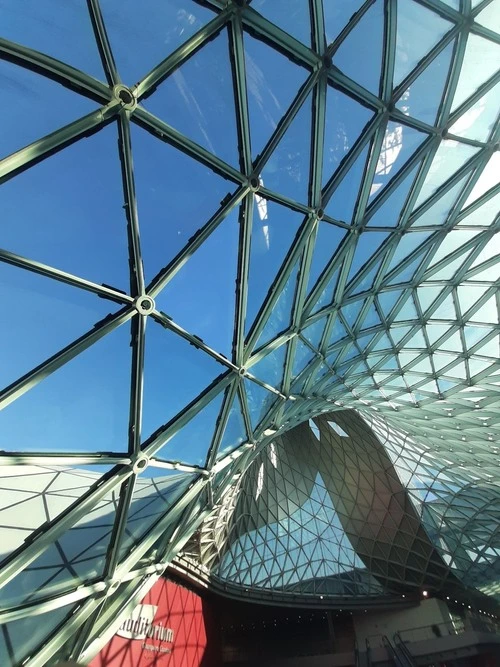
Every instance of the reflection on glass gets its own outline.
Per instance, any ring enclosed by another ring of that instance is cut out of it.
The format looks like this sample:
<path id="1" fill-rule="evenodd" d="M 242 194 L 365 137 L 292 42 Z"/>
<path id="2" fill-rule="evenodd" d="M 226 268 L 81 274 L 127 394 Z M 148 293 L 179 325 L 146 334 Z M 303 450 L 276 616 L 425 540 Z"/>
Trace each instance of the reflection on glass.
<path id="1" fill-rule="evenodd" d="M 238 165 L 238 146 L 236 130 L 236 117 L 233 92 L 231 67 L 227 56 L 229 47 L 227 31 L 223 30 L 215 39 L 209 42 L 186 61 L 167 78 L 144 103 L 145 107 L 158 117 L 228 163 Z"/>
<path id="2" fill-rule="evenodd" d="M 172 52 L 189 39 L 216 15 L 190 0 L 145 0 L 139 5 L 133 0 L 102 0 L 100 4 L 107 31 L 121 78 L 127 86 L 131 86 L 142 78 Z"/>
<path id="3" fill-rule="evenodd" d="M 306 78 L 307 72 L 267 45 L 245 34 L 244 39 L 246 71 L 252 154 L 254 158 L 260 153 L 276 128 L 279 122 L 295 97 L 299 88 Z"/>

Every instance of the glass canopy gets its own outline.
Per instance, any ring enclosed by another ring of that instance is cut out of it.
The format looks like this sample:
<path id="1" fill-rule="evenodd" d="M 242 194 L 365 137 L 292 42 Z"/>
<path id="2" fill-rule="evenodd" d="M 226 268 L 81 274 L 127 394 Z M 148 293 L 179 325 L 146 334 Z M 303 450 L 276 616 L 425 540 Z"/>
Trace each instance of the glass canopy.
<path id="1" fill-rule="evenodd" d="M 422 566 L 442 574 L 490 597 L 498 595 L 499 412 L 500 148 L 500 2 L 460 0 L 290 0 L 74 0 L 3 0 L 0 9 L 0 211 L 0 285 L 4 306 L 0 392 L 0 624 L 0 664 L 44 665 L 54 655 L 82 657 L 96 652 L 117 613 L 148 588 L 212 511 L 212 524 L 229 497 L 223 521 L 237 527 L 209 560 L 212 576 L 254 589 L 364 597 L 366 603 L 422 581 Z M 403 515 L 420 524 L 404 568 L 391 556 L 392 571 L 383 570 L 349 522 L 364 505 L 360 500 L 346 513 L 343 492 L 323 467 L 342 453 L 363 465 L 348 427 L 357 420 L 373 434 L 373 446 L 393 469 L 405 499 Z M 309 421 L 330 439 L 319 448 L 307 479 L 300 480 L 300 446 L 286 443 L 295 426 L 307 441 Z M 246 496 L 256 517 L 252 528 L 238 514 Z M 310 534 L 293 547 L 311 517 L 316 517 Z M 11 633 L 28 638 L 14 654 Z"/>

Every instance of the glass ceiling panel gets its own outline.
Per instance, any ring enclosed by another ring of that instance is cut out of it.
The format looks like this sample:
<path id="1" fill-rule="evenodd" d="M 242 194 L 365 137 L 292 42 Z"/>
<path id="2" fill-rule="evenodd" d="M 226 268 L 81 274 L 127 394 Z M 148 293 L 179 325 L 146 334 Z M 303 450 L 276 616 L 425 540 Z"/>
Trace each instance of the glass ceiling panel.
<path id="1" fill-rule="evenodd" d="M 252 5 L 253 9 L 300 41 L 309 46 L 311 45 L 311 31 L 309 5 L 308 0 L 253 0 Z"/>
<path id="2" fill-rule="evenodd" d="M 394 75 L 394 86 L 399 85 L 404 78 L 408 75 L 425 55 L 430 52 L 433 48 L 454 25 L 429 9 L 411 0 L 399 0 L 397 10 L 397 33 Z"/>
<path id="3" fill-rule="evenodd" d="M 325 208 L 327 214 L 337 220 L 350 224 L 352 219 L 365 170 L 366 162 L 368 154 L 368 145 L 362 151 L 343 178 L 330 199 Z"/>
<path id="4" fill-rule="evenodd" d="M 328 85 L 327 92 L 325 127 L 325 138 L 323 160 L 323 185 L 331 178 L 336 171 L 342 160 L 356 142 L 364 128 L 374 113 L 341 91 Z"/>
<path id="5" fill-rule="evenodd" d="M 85 582 L 99 577 L 103 572 L 108 547 L 115 518 L 118 501 L 118 492 L 110 492 L 97 506 L 87 512 L 85 516 L 53 543 L 25 569 L 8 583 L 2 590 L 2 600 L 9 606 L 37 599 L 76 588 Z"/>
<path id="6" fill-rule="evenodd" d="M 159 521 L 162 517 L 181 496 L 186 490 L 190 483 L 196 479 L 196 475 L 160 468 L 150 465 L 136 480 L 133 493 L 128 512 L 124 535 L 121 542 L 118 556 L 119 560 L 128 557 L 131 551 L 139 542 L 142 536 L 150 531 L 153 525 Z"/>
<path id="7" fill-rule="evenodd" d="M 253 215 L 248 282 L 248 297 L 246 321 L 246 331 L 249 330 L 262 303 L 285 258 L 286 254 L 291 246 L 304 218 L 302 214 L 275 203 L 256 196 L 256 204 L 253 210 Z"/>
<path id="8" fill-rule="evenodd" d="M 85 290 L 75 289 L 65 284 L 4 263 L 0 263 L 0 298 L 11 302 L 10 313 L 10 326 L 0 327 L 0 349 L 11 351 L 4 355 L 0 371 L 0 385 L 3 389 L 88 331 L 99 321 L 118 308 L 116 304 L 98 298 Z"/>
<path id="9" fill-rule="evenodd" d="M 124 324 L 102 338 L 23 394 L 0 412 L 0 448 L 6 451 L 65 452 L 128 452 L 128 413 L 130 401 L 130 375 L 131 363 L 130 328 L 128 324 Z"/>
<path id="10" fill-rule="evenodd" d="M 461 105 L 467 99 L 498 70 L 498 64 L 500 57 L 500 45 L 471 33 L 468 37 L 467 44 L 459 79 L 452 105 L 452 111 Z"/>
<path id="11" fill-rule="evenodd" d="M 125 85 L 131 86 L 139 81 L 152 69 L 190 38 L 215 16 L 211 11 L 189 0 L 145 0 L 140 6 L 133 0 L 102 0 L 101 9 L 119 73 Z"/>
<path id="12" fill-rule="evenodd" d="M 403 93 L 399 99 L 396 105 L 404 114 L 418 119 L 431 125 L 435 124 L 437 114 L 444 92 L 454 48 L 454 42 L 451 42 L 446 48 L 441 51 Z"/>
<path id="13" fill-rule="evenodd" d="M 238 166 L 238 146 L 236 130 L 236 117 L 232 87 L 232 74 L 228 54 L 229 47 L 227 30 L 223 30 L 219 35 L 194 54 L 169 76 L 144 102 L 144 106 L 158 117 L 228 163 Z"/>
<path id="14" fill-rule="evenodd" d="M 97 104 L 82 96 L 75 94 L 61 85 L 21 67 L 0 59 L 0 84 L 2 91 L 2 103 L 0 111 L 0 122 L 2 129 L 0 137 L 0 159 L 16 151 L 50 133 L 97 109 Z M 35 107 L 38 113 L 32 112 Z"/>
<path id="15" fill-rule="evenodd" d="M 104 80 L 104 74 L 98 49 L 96 44 L 87 6 L 85 3 L 68 3 L 61 0 L 49 0 L 42 5 L 38 0 L 27 0 L 21 4 L 15 0 L 6 0 L 2 7 L 2 37 L 22 44 L 67 63 L 99 79 Z"/>
<path id="16" fill-rule="evenodd" d="M 3 212 L 2 219 L 1 246 L 5 249 L 99 283 L 105 283 L 122 290 L 128 290 L 130 282 L 128 259 L 127 223 L 123 205 L 122 181 L 118 156 L 116 127 L 112 124 L 83 141 L 78 142 L 42 162 L 37 168 L 28 170 L 3 185 L 0 190 L 0 206 Z M 22 195 L 28 190 L 30 197 Z"/>
<path id="17" fill-rule="evenodd" d="M 308 203 L 308 195 L 311 137 L 311 96 L 309 96 L 302 106 L 262 171 L 261 183 L 267 188 L 291 198 L 304 204 Z"/>
<path id="18" fill-rule="evenodd" d="M 160 141 L 133 124 L 131 130 L 141 244 L 146 279 L 149 283 L 162 268 L 166 267 L 197 231 L 203 227 L 218 209 L 222 199 L 232 190 L 234 186 L 197 161 L 189 158 L 183 153 L 164 142 Z M 196 190 L 191 187 L 192 181 L 197 183 Z M 168 188 L 164 185 L 168 173 Z"/>
<path id="19" fill-rule="evenodd" d="M 243 414 L 240 397 L 238 392 L 234 399 L 230 409 L 217 454 L 217 460 L 228 454 L 248 439 L 248 435 Z"/>
<path id="20" fill-rule="evenodd" d="M 325 2 L 323 5 L 326 39 L 328 44 L 332 43 L 352 17 L 356 13 L 363 3 L 363 0 L 345 0 L 340 3 Z"/>
<path id="21" fill-rule="evenodd" d="M 144 440 L 159 427 L 167 423 L 189 403 L 193 400 L 218 376 L 224 372 L 225 368 L 204 352 L 194 347 L 177 335 L 154 321 L 149 320 L 146 333 L 144 368 L 144 405 L 142 431 Z"/>
<path id="22" fill-rule="evenodd" d="M 201 246 L 193 251 L 189 258 L 156 297 L 155 301 L 158 309 L 164 312 L 184 328 L 200 337 L 206 344 L 231 359 L 232 352 L 235 306 L 235 297 L 238 242 L 239 238 L 238 207 L 235 207 Z M 226 261 L 214 263 L 213 258 L 218 254 L 224 256 Z"/>
<path id="23" fill-rule="evenodd" d="M 384 3 L 380 0 L 376 0 L 348 35 L 334 54 L 333 63 L 346 75 L 371 92 L 377 94 L 379 89 L 380 83 L 383 43 L 384 17 Z"/>
<path id="24" fill-rule="evenodd" d="M 224 395 L 222 392 L 205 407 L 204 407 L 183 427 L 170 438 L 167 443 L 156 452 L 155 458 L 163 461 L 180 462 L 190 465 L 204 466 L 206 462 L 208 453 L 214 437 Z"/>
<path id="25" fill-rule="evenodd" d="M 244 38 L 246 73 L 252 154 L 254 158 L 260 153 L 276 128 L 279 122 L 295 97 L 299 88 L 306 78 L 307 72 L 267 45 L 245 34 Z"/>

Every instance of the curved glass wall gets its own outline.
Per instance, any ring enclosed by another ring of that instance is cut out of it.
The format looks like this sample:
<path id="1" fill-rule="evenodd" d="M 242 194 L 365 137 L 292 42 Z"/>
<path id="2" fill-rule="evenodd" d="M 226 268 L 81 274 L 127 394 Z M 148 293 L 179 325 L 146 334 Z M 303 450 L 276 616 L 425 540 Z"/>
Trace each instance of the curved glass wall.
<path id="1" fill-rule="evenodd" d="M 466 520 L 483 555 L 474 561 L 474 584 L 486 593 L 496 592 L 485 572 L 494 556 L 477 510 L 492 518 L 498 484 L 499 283 L 499 6 L 497 0 L 350 0 L 343 3 L 264 0 L 148 0 L 142 4 L 110 0 L 21 2 L 6 0 L 0 9 L 0 84 L 2 89 L 0 153 L 0 281 L 5 323 L 1 328 L 0 415 L 2 624 L 21 623 L 57 607 L 69 613 L 14 662 L 41 664 L 64 645 L 73 627 L 86 627 L 74 656 L 91 640 L 108 601 L 131 596 L 175 555 L 204 517 L 264 447 L 298 424 L 327 411 L 354 407 L 408 435 L 404 450 L 411 452 L 413 439 L 436 451 L 450 443 L 485 485 Z M 455 519 L 446 509 L 453 497 L 441 494 L 442 508 L 425 508 L 424 524 L 448 526 L 434 546 L 460 572 L 468 571 L 470 542 L 453 543 Z M 324 505 L 333 549 L 360 550 L 335 533 L 337 504 L 322 497 L 318 486 L 300 512 Z"/>

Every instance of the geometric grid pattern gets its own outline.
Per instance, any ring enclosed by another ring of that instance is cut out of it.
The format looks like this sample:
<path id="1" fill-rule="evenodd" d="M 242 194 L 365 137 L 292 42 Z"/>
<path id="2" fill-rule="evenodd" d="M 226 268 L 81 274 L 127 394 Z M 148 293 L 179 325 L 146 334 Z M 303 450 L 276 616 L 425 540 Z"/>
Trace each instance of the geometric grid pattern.
<path id="1" fill-rule="evenodd" d="M 415 510 L 411 493 L 406 492 L 383 446 L 362 418 L 353 411 L 340 411 L 311 420 L 311 430 L 307 424 L 296 427 L 279 438 L 257 457 L 241 481 L 236 503 L 230 495 L 203 525 L 187 548 L 189 554 L 209 569 L 213 577 L 244 587 L 272 589 L 274 598 L 277 592 L 319 595 L 358 596 L 411 593 L 424 587 L 438 589 L 458 583 L 449 562 L 441 558 L 430 537 L 440 533 Z M 226 516 L 229 505 L 231 517 Z"/>
<path id="2" fill-rule="evenodd" d="M 76 570 L 40 602 L 8 609 L 1 618 L 7 622 L 79 602 L 72 623 L 82 625 L 125 580 L 144 582 L 144 557 L 156 546 L 154 559 L 168 561 L 236 473 L 279 433 L 336 406 L 370 410 L 437 447 L 452 438 L 457 449 L 497 483 L 499 351 L 498 255 L 499 55 L 498 3 L 494 0 L 350 0 L 346 3 L 194 0 L 149 1 L 147 8 L 89 0 L 64 9 L 47 0 L 54 21 L 48 28 L 40 6 L 10 2 L 2 12 L 0 70 L 3 92 L 0 168 L 2 296 L 9 305 L 9 326 L 1 328 L 3 363 L 0 395 L 1 465 L 105 472 L 40 527 L 27 525 L 25 538 L 0 566 L 0 586 L 9 585 L 102 502 L 117 503 L 109 541 L 101 555 L 96 582 L 82 586 Z M 174 474 L 187 492 L 173 503 L 163 498 L 145 532 L 134 539 L 134 505 L 143 499 L 142 478 L 168 488 Z M 37 665 L 58 648 L 66 635 L 59 631 L 31 660 Z"/>

